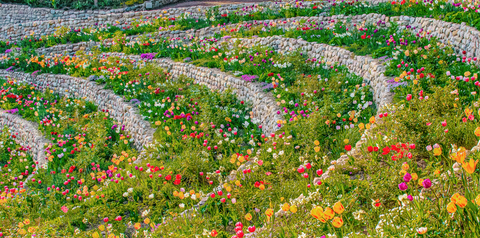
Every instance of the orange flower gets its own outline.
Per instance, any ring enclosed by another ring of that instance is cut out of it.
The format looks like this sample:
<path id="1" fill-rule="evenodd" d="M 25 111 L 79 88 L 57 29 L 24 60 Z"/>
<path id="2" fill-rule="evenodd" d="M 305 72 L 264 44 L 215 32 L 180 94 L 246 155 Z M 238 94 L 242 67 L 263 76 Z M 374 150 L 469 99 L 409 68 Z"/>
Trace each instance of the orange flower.
<path id="1" fill-rule="evenodd" d="M 328 220 L 332 219 L 335 215 L 335 211 L 334 213 L 333 209 L 329 208 L 326 208 L 324 213 L 324 217 Z"/>
<path id="2" fill-rule="evenodd" d="M 474 133 L 476 136 L 480 136 L 480 127 L 477 127 L 474 132 Z M 480 109 L 479 112 L 480 114 Z"/>
<path id="3" fill-rule="evenodd" d="M 460 195 L 457 199 L 455 203 L 461 207 L 462 208 L 463 208 L 467 205 L 468 201 L 465 197 Z"/>
<path id="4" fill-rule="evenodd" d="M 447 211 L 450 213 L 455 213 L 457 209 L 457 208 L 454 202 L 450 202 L 447 206 Z"/>
<path id="5" fill-rule="evenodd" d="M 343 224 L 343 219 L 340 217 L 335 217 L 332 222 L 332 225 L 337 228 L 340 228 Z"/>
<path id="6" fill-rule="evenodd" d="M 480 205 L 480 194 L 478 195 L 477 196 L 474 201 L 479 207 Z"/>
<path id="7" fill-rule="evenodd" d="M 465 163 L 461 166 L 466 170 L 467 173 L 472 174 L 475 170 L 476 166 L 478 162 L 478 160 L 470 159 L 471 160 L 467 163 Z"/>
<path id="8" fill-rule="evenodd" d="M 452 159 L 456 160 L 459 163 L 463 164 L 467 154 L 466 153 L 466 149 L 464 147 L 460 147 L 458 151 L 456 151 L 458 152 L 451 155 Z"/>
<path id="9" fill-rule="evenodd" d="M 252 219 L 252 215 L 249 213 L 248 212 L 245 216 L 245 218 L 247 221 L 251 221 Z"/>
<path id="10" fill-rule="evenodd" d="M 324 215 L 322 207 L 318 206 L 317 206 L 312 209 L 310 214 L 315 218 L 319 220 L 324 223 L 327 221 L 324 219 Z"/>
<path id="11" fill-rule="evenodd" d="M 467 117 L 471 115 L 473 111 L 472 109 L 466 108 L 464 111 Z"/>
<path id="12" fill-rule="evenodd" d="M 333 209 L 336 213 L 340 214 L 343 213 L 344 209 L 344 207 L 341 202 L 338 202 L 334 204 Z"/>
<path id="13" fill-rule="evenodd" d="M 271 217 L 272 216 L 274 212 L 273 209 L 269 208 L 270 209 L 267 209 L 265 213 L 267 216 L 267 217 Z"/>
<path id="14" fill-rule="evenodd" d="M 141 228 L 141 224 L 140 223 L 136 223 L 134 226 L 135 229 L 137 230 Z"/>

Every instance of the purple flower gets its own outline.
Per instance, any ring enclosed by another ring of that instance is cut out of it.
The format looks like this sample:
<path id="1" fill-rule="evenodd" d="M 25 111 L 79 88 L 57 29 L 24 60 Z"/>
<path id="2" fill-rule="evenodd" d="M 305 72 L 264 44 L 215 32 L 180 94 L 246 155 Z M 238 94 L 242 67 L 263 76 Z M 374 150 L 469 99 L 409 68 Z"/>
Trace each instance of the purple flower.
<path id="1" fill-rule="evenodd" d="M 135 105 L 140 104 L 140 100 L 137 99 L 133 99 L 129 102 Z"/>
<path id="2" fill-rule="evenodd" d="M 407 182 L 408 183 L 412 178 L 411 174 L 407 173 L 406 173 L 403 178 L 405 182 Z"/>
<path id="3" fill-rule="evenodd" d="M 425 179 L 422 183 L 423 187 L 428 189 L 429 188 L 433 185 L 432 184 L 430 180 L 431 179 L 426 178 L 428 179 Z"/>
<path id="4" fill-rule="evenodd" d="M 400 183 L 398 186 L 401 191 L 406 191 L 404 190 L 408 189 L 408 187 L 406 183 Z"/>
<path id="5" fill-rule="evenodd" d="M 9 53 L 13 51 L 11 49 L 7 49 L 5 52 L 5 53 Z"/>
<path id="6" fill-rule="evenodd" d="M 16 108 L 8 110 L 7 109 L 7 113 L 14 114 L 18 112 L 19 110 Z"/>
<path id="7" fill-rule="evenodd" d="M 152 60 L 155 56 L 157 53 L 143 53 L 145 54 L 141 54 L 141 58 L 144 59 Z"/>

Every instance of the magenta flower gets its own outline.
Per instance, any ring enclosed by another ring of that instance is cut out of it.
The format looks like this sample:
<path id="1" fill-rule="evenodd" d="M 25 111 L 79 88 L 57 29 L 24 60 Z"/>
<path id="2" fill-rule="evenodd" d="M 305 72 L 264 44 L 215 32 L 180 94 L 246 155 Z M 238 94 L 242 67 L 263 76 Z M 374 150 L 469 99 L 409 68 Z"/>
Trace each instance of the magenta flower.
<path id="1" fill-rule="evenodd" d="M 433 185 L 432 184 L 430 180 L 431 179 L 426 178 L 428 179 L 425 179 L 422 183 L 423 187 L 428 189 L 429 188 Z"/>
<path id="2" fill-rule="evenodd" d="M 403 178 L 406 183 L 408 183 L 412 178 L 411 174 L 407 173 L 406 173 Z"/>
<path id="3" fill-rule="evenodd" d="M 398 186 L 401 191 L 406 191 L 404 190 L 408 189 L 408 187 L 406 183 L 400 183 Z"/>

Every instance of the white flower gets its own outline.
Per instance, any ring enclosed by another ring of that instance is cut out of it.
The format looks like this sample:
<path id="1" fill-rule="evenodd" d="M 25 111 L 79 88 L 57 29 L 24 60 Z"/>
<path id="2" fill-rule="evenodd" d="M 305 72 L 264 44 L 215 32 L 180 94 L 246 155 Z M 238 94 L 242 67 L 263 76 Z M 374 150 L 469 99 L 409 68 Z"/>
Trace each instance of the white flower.
<path id="1" fill-rule="evenodd" d="M 183 209 L 185 206 L 186 205 L 182 203 L 178 205 L 180 206 L 179 207 Z"/>
<path id="2" fill-rule="evenodd" d="M 155 198 L 154 197 L 154 194 L 150 194 L 148 198 L 151 199 Z"/>
<path id="3" fill-rule="evenodd" d="M 129 193 L 127 192 L 123 193 L 124 198 L 125 197 L 128 197 Z"/>
<path id="4" fill-rule="evenodd" d="M 133 188 L 131 188 L 127 189 L 128 194 L 129 193 L 132 193 L 133 192 Z"/>

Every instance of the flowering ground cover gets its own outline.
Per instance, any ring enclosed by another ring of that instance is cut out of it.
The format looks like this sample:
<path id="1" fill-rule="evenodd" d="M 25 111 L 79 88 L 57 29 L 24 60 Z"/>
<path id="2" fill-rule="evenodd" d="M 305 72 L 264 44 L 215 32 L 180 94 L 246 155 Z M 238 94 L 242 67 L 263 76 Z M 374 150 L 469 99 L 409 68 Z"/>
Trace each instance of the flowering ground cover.
<path id="1" fill-rule="evenodd" d="M 44 148 L 47 165 L 37 167 L 28 147 L 22 146 L 8 126 L 0 134 L 0 182 L 3 186 L 0 195 L 0 237 L 236 237 L 479 237 L 480 195 L 478 161 L 479 157 L 480 115 L 477 48 L 472 44 L 472 52 L 466 52 L 423 29 L 383 22 L 355 24 L 343 20 L 318 21 L 295 18 L 301 16 L 377 13 L 393 16 L 403 15 L 432 18 L 476 26 L 476 2 L 453 3 L 409 2 L 368 3 L 361 2 L 332 2 L 315 5 L 308 2 L 284 5 L 279 9 L 246 7 L 236 12 L 224 13 L 213 7 L 205 17 L 184 16 L 179 18 L 146 20 L 126 29 L 105 26 L 73 32 L 66 30 L 45 44 L 34 38 L 13 44 L 1 43 L 0 67 L 6 75 L 14 71 L 27 73 L 33 77 L 44 74 L 66 75 L 97 84 L 126 101 L 155 130 L 152 143 L 138 149 L 129 129 L 110 118 L 110 113 L 83 98 L 66 98 L 54 87 L 19 83 L 13 76 L 1 79 L 1 109 L 35 123 L 49 141 Z M 331 61 L 336 52 L 322 52 L 323 57 L 312 57 L 312 49 L 321 44 L 335 47 L 336 51 L 347 50 L 362 59 L 380 62 L 385 83 L 377 83 L 363 72 L 368 64 L 355 69 L 355 57 L 346 63 Z M 225 26 L 211 29 L 212 36 L 207 38 L 126 37 L 142 33 L 170 30 L 202 29 L 213 24 Z M 39 55 L 32 49 L 88 40 L 98 41 L 97 47 L 68 54 Z M 216 80 L 220 71 L 248 85 L 256 85 L 268 104 L 256 105 L 245 99 L 233 81 Z M 265 131 L 266 115 L 258 115 L 258 108 L 276 108 L 262 111 L 282 116 L 272 131 Z M 188 69 L 184 76 L 174 67 L 161 68 L 166 57 Z M 280 47 L 282 41 L 299 43 L 302 38 L 306 42 L 300 46 Z M 199 81 L 199 75 L 217 75 L 209 78 L 212 82 Z M 281 43 L 265 43 L 272 36 Z M 385 87 L 390 94 L 378 95 Z M 253 21 L 271 19 L 269 23 Z"/>
<path id="2" fill-rule="evenodd" d="M 1 166 L 2 170 L 0 171 L 2 175 L 0 183 L 4 186 L 12 186 L 12 184 L 27 177 L 32 171 L 28 172 L 29 168 L 34 167 L 34 162 L 31 155 L 27 152 L 31 149 L 17 143 L 14 139 L 17 135 L 15 133 L 11 133 L 8 127 L 4 127 L 1 132 L 0 136 L 1 140 L 0 143 L 2 152 L 1 155 Z"/>

